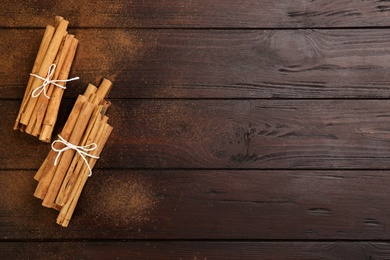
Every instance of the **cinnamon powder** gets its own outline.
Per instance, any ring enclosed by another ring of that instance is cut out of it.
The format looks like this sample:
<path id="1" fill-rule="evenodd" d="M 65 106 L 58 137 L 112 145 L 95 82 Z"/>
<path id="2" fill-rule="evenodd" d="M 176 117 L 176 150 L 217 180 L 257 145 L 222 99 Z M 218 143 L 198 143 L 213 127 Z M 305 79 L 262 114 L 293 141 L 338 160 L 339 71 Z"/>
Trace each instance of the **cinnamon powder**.
<path id="1" fill-rule="evenodd" d="M 117 174 L 113 173 L 104 177 L 105 181 L 101 185 L 99 182 L 100 189 L 95 196 L 98 205 L 93 209 L 98 211 L 98 218 L 103 218 L 108 219 L 116 226 L 128 225 L 129 224 L 140 225 L 146 222 L 150 222 L 153 218 L 153 211 L 158 200 L 153 195 L 152 188 L 148 180 L 140 177 L 130 176 L 123 176 L 123 174 Z"/>

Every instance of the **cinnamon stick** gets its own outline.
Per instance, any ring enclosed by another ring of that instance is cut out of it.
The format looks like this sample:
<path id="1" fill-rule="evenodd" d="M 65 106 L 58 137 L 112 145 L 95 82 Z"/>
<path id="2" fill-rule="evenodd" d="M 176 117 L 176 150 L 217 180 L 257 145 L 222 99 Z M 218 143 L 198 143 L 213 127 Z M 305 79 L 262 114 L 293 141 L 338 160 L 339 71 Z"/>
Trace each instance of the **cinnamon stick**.
<path id="1" fill-rule="evenodd" d="M 55 20 L 54 25 L 56 28 L 59 26 L 60 22 L 64 20 L 65 19 L 61 16 L 55 16 Z"/>
<path id="2" fill-rule="evenodd" d="M 54 175 L 55 169 L 54 162 L 57 154 L 51 149 L 45 161 L 39 169 L 34 178 L 40 181 L 39 182 L 34 194 L 35 197 L 42 199 L 45 197 L 48 188 L 51 182 Z M 83 105 L 87 100 L 85 96 L 79 95 L 67 120 L 61 133 L 61 135 L 65 140 L 69 140 L 80 113 L 83 107 Z M 53 146 L 57 149 L 61 149 L 65 147 L 62 143 L 57 143 Z"/>
<path id="3" fill-rule="evenodd" d="M 39 127 L 36 127 L 32 134 L 35 136 L 40 135 L 40 140 L 47 142 L 49 142 L 51 138 L 51 135 L 46 138 L 45 139 L 41 138 L 41 131 L 44 120 L 48 115 L 54 114 L 55 117 L 53 125 L 54 126 L 57 116 L 59 108 L 60 103 L 62 98 L 63 89 L 53 84 L 51 84 L 48 90 L 49 100 L 42 94 L 39 98 L 44 99 L 45 111 L 37 116 L 37 120 L 36 125 Z M 77 46 L 77 39 L 74 38 L 74 35 L 67 35 L 66 37 L 64 50 L 59 62 L 58 69 L 58 74 L 54 77 L 59 80 L 66 80 L 68 77 L 70 69 L 75 53 Z M 58 84 L 64 86 L 65 83 L 58 82 Z M 55 102 L 54 107 L 52 104 Z"/>
<path id="4" fill-rule="evenodd" d="M 94 167 L 107 140 L 113 129 L 107 122 L 108 118 L 105 114 L 111 103 L 103 98 L 108 92 L 111 86 L 111 82 L 107 80 L 103 80 L 98 89 L 92 85 L 88 86 L 83 96 L 79 96 L 69 118 L 66 123 L 61 135 L 68 143 L 62 143 L 56 142 L 53 146 L 56 150 L 51 150 L 37 173 L 35 177 L 39 182 L 34 196 L 41 198 L 43 206 L 53 208 L 59 210 L 59 214 L 57 218 L 57 223 L 65 227 L 69 224 L 82 191 L 90 173 Z M 82 155 L 80 153 L 81 149 L 91 147 L 92 143 L 97 146 Z M 79 112 L 77 117 L 74 111 Z M 54 167 L 54 161 L 58 163 Z M 75 106 L 79 107 L 78 111 Z"/>
<path id="5" fill-rule="evenodd" d="M 88 84 L 87 88 L 84 93 L 83 95 L 89 99 L 91 95 L 96 93 L 97 89 L 97 87 L 92 84 Z"/>
<path id="6" fill-rule="evenodd" d="M 49 101 L 46 114 L 44 115 L 43 126 L 42 131 L 40 135 L 40 140 L 46 142 L 50 142 L 52 134 L 57 118 L 60 105 L 64 91 L 65 90 L 61 88 L 54 85 L 54 89 L 51 95 L 51 99 Z M 76 38 L 72 38 L 69 49 L 65 58 L 62 68 L 58 77 L 59 80 L 67 80 L 75 54 L 77 49 L 78 41 Z M 65 86 L 65 82 L 61 83 L 60 81 L 59 85 Z"/>
<path id="7" fill-rule="evenodd" d="M 63 38 L 66 33 L 69 22 L 63 19 L 59 24 L 57 28 L 51 41 L 45 56 L 39 69 L 37 75 L 44 78 L 46 77 L 49 68 L 53 62 L 57 54 Z M 37 98 L 30 98 L 24 111 L 21 116 L 20 122 L 25 125 L 27 125 L 31 117 L 32 113 L 37 101 Z M 38 88 L 42 84 L 42 80 L 38 78 L 34 78 L 31 88 L 31 92 Z"/>
<path id="8" fill-rule="evenodd" d="M 101 98 L 105 98 L 111 88 L 112 84 L 113 83 L 109 80 L 104 78 L 99 86 L 99 87 L 96 92 L 96 95 Z"/>
<path id="9" fill-rule="evenodd" d="M 76 184 L 78 188 L 74 188 L 72 193 L 66 204 L 62 208 L 57 218 L 57 223 L 63 226 L 63 227 L 67 227 L 73 215 L 76 206 L 81 194 L 83 188 L 88 178 L 89 173 L 87 167 L 84 167 L 85 170 L 81 173 Z M 93 155 L 99 156 L 113 129 L 112 127 L 106 124 L 103 131 L 101 138 L 97 141 L 98 145 L 98 149 L 93 151 Z M 93 168 L 97 160 L 90 157 L 89 162 L 90 167 Z"/>
<path id="10" fill-rule="evenodd" d="M 85 163 L 84 159 L 78 154 L 75 154 L 72 162 L 65 177 L 56 199 L 56 204 L 59 206 L 63 206 L 68 198 L 70 193 L 74 186 L 75 181 L 82 167 Z M 80 143 L 81 147 L 88 144 L 95 143 L 95 139 L 98 134 L 99 137 L 99 129 L 102 133 L 103 128 L 100 126 L 103 126 L 100 111 L 103 107 L 96 107 L 89 124 Z"/>
<path id="11" fill-rule="evenodd" d="M 48 189 L 45 197 L 42 203 L 43 206 L 48 207 L 53 207 L 54 202 L 61 184 L 63 180 L 65 174 L 68 168 L 75 153 L 75 150 L 71 149 L 63 152 L 61 159 L 58 165 L 53 178 Z M 75 125 L 72 133 L 68 141 L 70 144 L 78 145 L 81 139 L 85 129 L 92 114 L 94 108 L 93 104 L 89 103 L 90 102 L 85 102 Z"/>
<path id="12" fill-rule="evenodd" d="M 31 73 L 34 74 L 38 73 L 39 70 L 41 66 L 41 64 L 45 56 L 50 43 L 54 34 L 55 28 L 48 24 L 44 33 L 43 38 L 40 45 Z M 22 103 L 17 117 L 15 122 L 14 129 L 15 130 L 19 129 L 20 127 L 20 118 L 31 95 L 31 89 L 32 83 L 35 78 L 35 77 L 30 75 L 24 95 Z"/>
<path id="13" fill-rule="evenodd" d="M 49 99 L 45 95 L 41 95 L 36 99 L 38 99 L 30 119 L 25 131 L 30 134 L 37 136 L 39 133 L 41 128 L 41 124 L 48 105 Z M 54 64 L 56 64 L 56 69 L 52 78 L 53 80 L 58 79 L 61 70 L 67 53 L 70 47 L 70 44 L 74 35 L 67 35 L 63 40 L 60 46 L 58 54 L 55 59 Z M 53 90 L 53 86 L 49 86 L 46 94 L 50 97 Z"/>
<path id="14" fill-rule="evenodd" d="M 103 79 L 101 84 L 100 84 L 98 89 L 97 89 L 96 93 L 92 93 L 89 98 L 89 101 L 94 104 L 97 105 L 102 101 L 109 91 L 112 85 L 111 81 L 110 81 L 107 79 Z"/>

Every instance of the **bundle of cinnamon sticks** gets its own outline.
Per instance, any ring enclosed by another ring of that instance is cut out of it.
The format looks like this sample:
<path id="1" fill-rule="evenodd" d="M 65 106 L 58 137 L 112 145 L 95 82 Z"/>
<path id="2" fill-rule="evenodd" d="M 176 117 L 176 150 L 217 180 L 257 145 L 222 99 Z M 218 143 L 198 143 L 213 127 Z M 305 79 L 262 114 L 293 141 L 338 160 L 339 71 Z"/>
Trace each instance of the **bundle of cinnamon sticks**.
<path id="1" fill-rule="evenodd" d="M 73 34 L 68 34 L 67 29 L 69 22 L 62 17 L 56 16 L 54 25 L 47 25 L 46 29 L 35 60 L 25 92 L 23 99 L 14 127 L 15 130 L 20 130 L 34 136 L 39 136 L 39 139 L 45 142 L 50 142 L 54 126 L 56 122 L 59 108 L 62 98 L 65 86 L 70 70 L 77 49 L 78 41 Z"/>
<path id="2" fill-rule="evenodd" d="M 34 196 L 43 200 L 42 205 L 49 208 L 53 208 L 60 211 L 57 219 L 57 224 L 67 227 L 74 211 L 82 190 L 107 140 L 110 135 L 113 128 L 107 123 L 108 119 L 106 112 L 111 103 L 104 99 L 111 87 L 112 83 L 104 78 L 99 87 L 89 84 L 84 94 L 78 96 L 73 108 L 65 125 L 58 139 L 52 143 L 52 149 L 36 174 L 34 178 L 39 181 Z"/>

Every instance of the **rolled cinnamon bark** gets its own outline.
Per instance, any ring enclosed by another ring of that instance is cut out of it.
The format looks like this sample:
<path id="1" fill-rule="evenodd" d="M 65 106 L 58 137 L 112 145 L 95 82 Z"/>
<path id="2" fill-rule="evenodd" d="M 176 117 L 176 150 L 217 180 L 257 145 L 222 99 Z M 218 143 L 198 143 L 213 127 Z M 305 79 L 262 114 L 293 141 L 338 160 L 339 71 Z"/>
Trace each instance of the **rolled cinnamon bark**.
<path id="1" fill-rule="evenodd" d="M 65 151 L 64 151 L 58 165 L 53 178 L 48 189 L 45 197 L 42 203 L 43 206 L 48 207 L 53 207 L 55 199 L 57 195 L 65 174 L 68 169 L 76 150 L 70 149 Z M 78 118 L 68 142 L 72 144 L 78 145 L 82 137 L 82 136 L 94 109 L 94 105 L 88 102 L 85 102 Z"/>
<path id="2" fill-rule="evenodd" d="M 34 74 L 38 73 L 39 70 L 53 36 L 55 31 L 54 27 L 50 25 L 49 24 L 46 28 L 45 32 L 38 51 L 33 67 L 31 73 Z M 14 126 L 14 130 L 18 130 L 21 126 L 20 121 L 21 115 L 23 112 L 31 96 L 31 92 L 32 82 L 34 81 L 35 77 L 31 75 L 30 75 L 24 95 L 23 99 L 17 118 Z"/>
<path id="3" fill-rule="evenodd" d="M 46 142 L 50 142 L 52 134 L 57 118 L 60 105 L 64 91 L 64 89 L 56 86 L 55 85 L 53 91 L 51 94 L 51 98 L 48 104 L 47 111 L 44 116 L 43 124 L 43 128 L 40 136 L 40 140 Z M 77 49 L 78 41 L 76 38 L 72 38 L 69 50 L 64 61 L 62 68 L 58 77 L 59 80 L 67 80 L 75 54 Z M 65 86 L 65 82 L 59 82 L 60 85 Z"/>
<path id="4" fill-rule="evenodd" d="M 14 130 L 18 129 L 31 135 L 38 136 L 41 141 L 50 142 L 55 123 L 56 123 L 58 112 L 66 82 L 78 78 L 68 79 L 69 73 L 75 54 L 78 42 L 74 35 L 68 34 L 67 29 L 69 22 L 60 16 L 55 16 L 54 26 L 48 25 L 46 29 L 30 76 L 19 112 L 14 125 Z"/>
<path id="5" fill-rule="evenodd" d="M 39 182 L 34 195 L 38 198 L 42 199 L 45 197 L 48 187 L 50 184 L 54 174 L 56 166 L 54 164 L 55 159 L 57 155 L 52 149 L 48 155 L 45 161 L 39 169 L 34 178 L 40 181 Z M 65 140 L 69 140 L 84 103 L 87 101 L 86 97 L 79 95 L 64 127 L 61 133 L 61 135 Z M 61 143 L 55 143 L 54 147 L 60 150 L 66 146 Z"/>
<path id="6" fill-rule="evenodd" d="M 42 199 L 42 206 L 56 209 L 60 211 L 56 222 L 65 227 L 69 224 L 83 188 L 99 157 L 106 142 L 113 128 L 108 123 L 108 118 L 105 114 L 111 103 L 105 100 L 103 95 L 107 94 L 111 86 L 111 82 L 107 80 L 103 80 L 102 84 L 97 89 L 94 85 L 89 85 L 83 96 L 79 96 L 61 134 L 67 142 L 57 142 L 53 144 L 53 148 L 41 166 L 35 177 L 39 182 L 34 196 Z M 97 104 L 90 102 L 98 100 Z M 57 165 L 53 165 L 56 160 Z"/>
<path id="7" fill-rule="evenodd" d="M 63 206 L 66 201 L 68 196 L 65 194 L 69 194 L 74 185 L 74 181 L 78 174 L 83 163 L 85 163 L 84 159 L 77 153 L 76 153 L 69 167 L 62 184 L 57 196 L 56 201 L 57 206 Z M 96 135 L 98 129 L 101 123 L 101 117 L 100 113 L 101 107 L 96 107 L 93 113 L 87 128 L 80 142 L 80 146 L 84 146 L 88 144 L 94 143 L 93 141 Z M 87 139 L 91 141 L 87 142 Z"/>
<path id="8" fill-rule="evenodd" d="M 71 195 L 64 207 L 63 206 L 57 218 L 57 223 L 63 227 L 67 227 L 73 215 L 76 206 L 81 194 L 83 188 L 88 178 L 89 174 L 87 166 L 82 168 L 85 169 L 81 172 Z M 104 126 L 102 135 L 99 138 L 96 143 L 98 144 L 98 148 L 91 153 L 96 156 L 99 156 L 113 129 L 110 125 L 106 124 Z M 90 167 L 93 168 L 97 160 L 90 157 L 89 162 Z"/>
<path id="9" fill-rule="evenodd" d="M 37 75 L 43 78 L 46 78 L 49 68 L 57 55 L 60 46 L 64 36 L 67 32 L 67 29 L 69 22 L 63 19 L 58 26 L 51 41 L 45 56 L 39 69 Z M 31 117 L 32 113 L 37 101 L 37 98 L 30 98 L 25 110 L 21 116 L 20 122 L 25 125 L 27 125 Z M 31 92 L 38 88 L 42 84 L 42 80 L 38 78 L 34 78 L 31 88 Z"/>
<path id="10" fill-rule="evenodd" d="M 25 131 L 27 133 L 36 136 L 40 133 L 42 121 L 47 109 L 48 104 L 49 100 L 45 95 L 41 95 L 36 99 L 38 99 L 28 124 Z M 69 50 L 71 42 L 74 37 L 73 35 L 67 35 L 63 40 L 58 53 L 54 62 L 56 66 L 52 79 L 57 80 L 65 60 L 66 55 Z M 52 83 L 47 90 L 47 94 L 50 98 L 53 89 Z"/>

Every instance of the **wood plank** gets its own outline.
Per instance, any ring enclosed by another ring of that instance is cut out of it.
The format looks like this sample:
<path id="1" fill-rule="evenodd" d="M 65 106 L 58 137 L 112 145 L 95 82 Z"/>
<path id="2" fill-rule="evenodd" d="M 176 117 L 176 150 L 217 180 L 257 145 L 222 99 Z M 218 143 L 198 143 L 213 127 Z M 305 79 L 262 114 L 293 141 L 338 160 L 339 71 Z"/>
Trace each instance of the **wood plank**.
<path id="1" fill-rule="evenodd" d="M 390 121 L 389 111 L 390 101 L 386 100 L 156 100 L 149 100 L 112 100 L 113 104 L 108 113 L 114 130 L 97 165 L 101 168 L 194 168 L 283 169 L 390 169 L 389 127 Z M 3 138 L 0 148 L 0 164 L 3 169 L 37 169 L 50 149 L 50 146 L 11 128 L 21 102 L 14 100 L 0 100 L 0 113 L 3 117 L 0 127 L 0 134 Z M 62 105 L 58 126 L 63 126 L 69 111 L 73 105 L 73 100 L 65 100 Z"/>
<path id="2" fill-rule="evenodd" d="M 158 242 L 154 241 L 142 242 L 127 242 L 106 241 L 102 242 L 30 242 L 26 243 L 14 242 L 6 242 L 0 243 L 0 253 L 4 258 L 11 259 L 43 258 L 52 259 L 69 258 L 96 259 L 299 259 L 303 260 L 322 259 L 352 259 L 356 260 L 365 259 L 386 259 L 390 252 L 390 246 L 388 242 L 204 242 L 200 241 L 188 242 L 174 242 L 166 241 Z"/>
<path id="3" fill-rule="evenodd" d="M 384 171 L 215 171 L 207 170 L 189 171 L 168 170 L 164 171 L 103 170 L 95 170 L 84 189 L 69 228 L 63 228 L 55 224 L 56 211 L 42 207 L 39 200 L 32 196 L 36 183 L 33 179 L 34 171 L 0 171 L 0 183 L 2 192 L 0 198 L 0 240 L 4 241 L 82 239 L 251 239 L 352 240 L 389 240 L 390 236 L 388 229 L 390 217 L 389 195 L 390 171 Z"/>
<path id="4" fill-rule="evenodd" d="M 132 101 L 118 101 L 111 111 L 114 127 L 121 129 L 128 127 L 128 133 L 124 131 L 115 135 L 108 149 L 116 149 L 115 157 L 106 158 L 111 166 L 147 168 L 155 167 L 160 168 L 273 168 L 351 169 L 389 169 L 390 148 L 388 144 L 389 133 L 387 128 L 390 119 L 388 109 L 390 104 L 386 101 L 378 100 L 326 100 L 322 101 L 304 100 L 282 100 L 278 101 L 256 100 L 231 100 L 225 101 L 215 100 L 177 101 L 136 100 Z M 116 119 L 117 114 L 123 117 Z"/>
<path id="5" fill-rule="evenodd" d="M 139 1 L 113 0 L 84 0 L 81 5 L 78 0 L 69 0 L 65 2 L 52 1 L 48 0 L 23 2 L 16 0 L 10 0 L 0 6 L 0 27 L 41 27 L 52 21 L 54 15 L 62 15 L 70 20 L 72 26 L 81 27 L 104 27 L 173 28 L 194 28 L 214 27 L 235 28 L 279 28 L 324 27 L 342 27 L 389 26 L 388 15 L 390 7 L 387 1 L 363 1 L 359 0 L 339 1 L 335 0 L 319 1 L 292 1 L 288 0 L 276 1 L 268 1 L 245 0 L 239 2 L 232 0 L 215 0 L 211 1 L 201 0 L 196 1 L 182 0 L 169 0 L 162 3 L 151 0 Z"/>
<path id="6" fill-rule="evenodd" d="M 81 80 L 74 82 L 69 82 L 65 97 L 76 97 L 88 83 L 99 83 L 102 77 L 106 77 L 114 81 L 115 86 L 110 94 L 111 98 L 390 98 L 390 75 L 387 70 L 390 59 L 390 32 L 386 30 L 361 29 L 357 30 L 249 30 L 172 30 L 80 29 L 72 31 L 80 41 L 70 77 L 79 76 Z M 2 79 L 0 83 L 0 98 L 21 98 L 44 30 L 14 30 L 2 29 L 0 33 L 3 37 L 0 43 L 0 75 Z"/>

